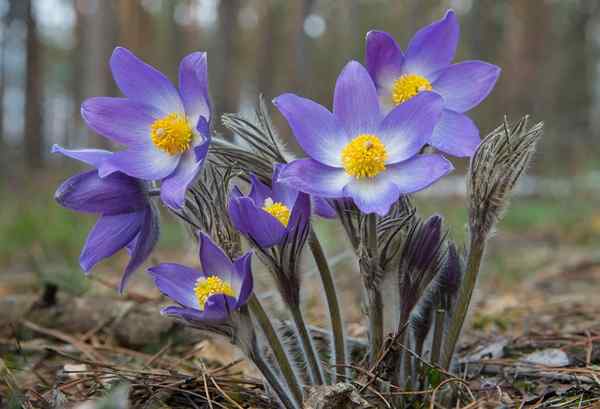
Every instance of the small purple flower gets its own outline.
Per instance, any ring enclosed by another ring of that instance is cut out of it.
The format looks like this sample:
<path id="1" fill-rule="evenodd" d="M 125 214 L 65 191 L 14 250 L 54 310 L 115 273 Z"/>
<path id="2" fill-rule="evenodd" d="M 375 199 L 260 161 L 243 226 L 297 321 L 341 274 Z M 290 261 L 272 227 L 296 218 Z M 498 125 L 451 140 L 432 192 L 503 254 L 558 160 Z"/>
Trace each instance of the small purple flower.
<path id="1" fill-rule="evenodd" d="M 370 31 L 366 38 L 366 66 L 376 85 L 382 108 L 387 111 L 408 101 L 422 91 L 432 91 L 442 96 L 444 108 L 440 120 L 434 130 L 429 143 L 441 151 L 459 157 L 472 156 L 480 141 L 478 128 L 465 113 L 480 103 L 492 90 L 500 74 L 500 67 L 481 61 L 466 61 L 452 65 L 459 38 L 459 26 L 454 12 L 450 9 L 443 18 L 419 30 L 411 40 L 405 53 L 388 33 L 380 31 Z"/>
<path id="2" fill-rule="evenodd" d="M 274 166 L 272 189 L 261 182 L 255 175 L 251 175 L 251 190 L 246 198 L 237 187 L 232 190 L 229 205 L 229 213 L 231 221 L 237 230 L 253 239 L 261 248 L 267 248 L 281 243 L 288 234 L 291 228 L 295 228 L 300 224 L 308 223 L 310 216 L 310 201 L 308 196 L 284 184 L 277 181 L 283 167 L 280 163 Z"/>
<path id="3" fill-rule="evenodd" d="M 381 113 L 375 86 L 367 71 L 360 63 L 353 61 L 346 65 L 336 82 L 333 107 L 333 114 L 321 105 L 293 94 L 285 94 L 275 98 L 274 103 L 287 120 L 299 144 L 310 158 L 293 161 L 281 171 L 278 180 L 308 194 L 328 198 L 351 198 L 362 212 L 385 215 L 400 195 L 422 190 L 453 169 L 452 165 L 440 155 L 419 155 L 419 151 L 428 141 L 442 111 L 442 98 L 435 93 L 424 92 L 407 102 L 396 107 L 385 116 Z"/>
<path id="4" fill-rule="evenodd" d="M 179 92 L 162 73 L 142 61 L 127 49 L 119 47 L 114 50 L 110 62 L 113 78 L 126 98 L 97 97 L 86 100 L 81 107 L 82 116 L 89 127 L 114 142 L 125 145 L 127 149 L 113 155 L 100 166 L 99 173 L 102 178 L 117 171 L 139 179 L 161 181 L 161 200 L 172 208 L 182 208 L 187 188 L 193 181 L 201 168 L 207 153 L 210 140 L 209 125 L 211 110 L 208 93 L 207 64 L 206 53 L 196 52 L 188 55 L 181 62 L 179 70 Z"/>
<path id="5" fill-rule="evenodd" d="M 119 292 L 123 292 L 131 275 L 148 257 L 156 245 L 159 235 L 159 219 L 158 212 L 148 199 L 147 191 L 143 182 L 119 172 L 114 173 L 104 178 L 99 178 L 97 169 L 76 175 L 63 182 L 55 193 L 55 200 L 64 207 L 81 212 L 100 214 L 100 218 L 89 234 L 80 256 L 80 265 L 87 274 L 97 263 L 124 248 L 128 249 L 130 257 L 119 286 Z M 52 151 L 79 160 L 96 168 L 112 156 L 112 152 L 96 149 L 68 150 L 54 144 Z"/>
<path id="6" fill-rule="evenodd" d="M 161 264 L 148 270 L 159 290 L 164 294 L 179 304 L 179 306 L 168 306 L 161 311 L 164 315 L 176 317 L 192 322 L 220 323 L 226 321 L 231 313 L 246 304 L 253 290 L 253 282 L 251 270 L 251 253 L 247 253 L 233 262 L 215 245 L 207 235 L 200 233 L 200 260 L 203 268 L 203 272 L 178 264 Z"/>

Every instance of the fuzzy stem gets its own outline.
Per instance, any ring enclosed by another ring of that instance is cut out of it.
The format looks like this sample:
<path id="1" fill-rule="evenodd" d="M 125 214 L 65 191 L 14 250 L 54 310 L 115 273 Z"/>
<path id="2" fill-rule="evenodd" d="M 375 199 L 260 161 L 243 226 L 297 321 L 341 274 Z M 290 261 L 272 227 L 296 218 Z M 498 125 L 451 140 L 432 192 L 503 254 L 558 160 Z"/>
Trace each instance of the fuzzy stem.
<path id="1" fill-rule="evenodd" d="M 292 315 L 293 320 L 300 339 L 302 348 L 306 357 L 311 381 L 313 385 L 320 385 L 324 384 L 324 376 L 320 361 L 301 310 L 299 306 L 293 305 L 289 305 L 289 309 Z"/>
<path id="2" fill-rule="evenodd" d="M 286 390 L 271 367 L 266 361 L 260 352 L 256 351 L 252 355 L 253 361 L 256 366 L 280 400 L 283 405 L 286 409 L 296 409 L 300 407 L 298 402 L 293 402 Z"/>
<path id="3" fill-rule="evenodd" d="M 314 259 L 319 271 L 329 311 L 332 334 L 334 361 L 336 368 L 332 375 L 332 383 L 335 384 L 337 371 L 342 371 L 343 376 L 347 376 L 346 344 L 343 325 L 343 321 L 334 281 L 328 262 L 322 247 L 318 238 L 312 229 L 308 241 Z"/>
<path id="4" fill-rule="evenodd" d="M 280 370 L 288 385 L 295 399 L 298 403 L 302 403 L 302 390 L 297 377 L 290 363 L 290 360 L 278 335 L 264 309 L 254 293 L 250 298 L 248 303 L 249 307 L 262 330 L 277 362 Z"/>
<path id="5" fill-rule="evenodd" d="M 435 316 L 434 329 L 432 341 L 431 362 L 432 365 L 438 365 L 440 356 L 443 334 L 443 330 L 445 315 L 445 310 L 441 309 L 437 309 L 435 312 Z"/>
<path id="6" fill-rule="evenodd" d="M 442 361 L 443 367 L 447 370 L 450 366 L 455 348 L 459 338 L 469 307 L 479 271 L 485 247 L 485 240 L 472 240 L 471 241 L 468 262 L 463 281 L 458 294 L 456 303 L 445 344 Z"/>
<path id="7" fill-rule="evenodd" d="M 370 341 L 369 360 L 371 364 L 375 362 L 383 342 L 383 305 L 381 293 L 376 282 L 366 283 L 368 302 L 368 306 L 367 310 L 369 321 L 369 337 Z M 367 215 L 367 244 L 370 266 L 371 270 L 368 275 L 373 281 L 377 274 L 376 269 L 377 269 L 378 249 L 376 223 L 377 221 L 375 212 Z"/>

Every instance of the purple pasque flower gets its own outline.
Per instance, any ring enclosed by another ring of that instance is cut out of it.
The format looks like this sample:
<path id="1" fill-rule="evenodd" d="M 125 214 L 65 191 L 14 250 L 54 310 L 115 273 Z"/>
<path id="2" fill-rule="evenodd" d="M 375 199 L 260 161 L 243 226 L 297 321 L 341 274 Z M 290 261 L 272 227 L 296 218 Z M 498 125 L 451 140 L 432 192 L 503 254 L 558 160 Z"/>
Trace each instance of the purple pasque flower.
<path id="1" fill-rule="evenodd" d="M 129 251 L 130 257 L 119 285 L 119 292 L 122 293 L 131 275 L 148 257 L 156 245 L 159 235 L 159 216 L 156 208 L 149 200 L 145 184 L 141 181 L 119 172 L 113 173 L 103 178 L 99 178 L 98 171 L 94 169 L 74 176 L 62 183 L 55 193 L 55 199 L 62 206 L 76 211 L 99 214 L 100 218 L 89 234 L 80 255 L 80 265 L 87 274 L 97 263 L 124 248 Z M 112 152 L 96 149 L 70 150 L 54 145 L 52 151 L 81 161 L 96 168 L 112 156 Z"/>
<path id="2" fill-rule="evenodd" d="M 216 246 L 206 234 L 199 233 L 200 247 L 199 255 L 203 271 L 199 271 L 182 265 L 166 263 L 153 267 L 148 270 L 159 290 L 164 294 L 179 304 L 179 306 L 170 306 L 161 310 L 163 314 L 193 322 L 197 321 L 216 323 L 226 321 L 231 313 L 246 304 L 253 290 L 253 282 L 251 268 L 251 253 L 249 252 L 232 262 L 221 249 Z"/>
<path id="3" fill-rule="evenodd" d="M 251 175 L 251 189 L 248 196 L 244 196 L 237 187 L 231 191 L 229 205 L 229 213 L 232 223 L 237 230 L 251 238 L 262 248 L 267 248 L 281 243 L 291 230 L 309 222 L 310 214 L 310 200 L 307 195 L 299 192 L 288 185 L 278 182 L 279 175 L 285 165 L 275 163 L 271 188 L 261 182 L 255 175 Z"/>
<path id="4" fill-rule="evenodd" d="M 118 47 L 111 56 L 110 65 L 114 79 L 126 98 L 96 97 L 86 100 L 81 107 L 82 116 L 89 127 L 114 142 L 128 146 L 126 150 L 115 153 L 99 167 L 99 176 L 104 177 L 118 171 L 139 179 L 161 181 L 161 199 L 171 208 L 182 208 L 187 188 L 197 175 L 206 156 L 210 140 L 209 127 L 211 108 L 208 94 L 207 63 L 206 53 L 196 52 L 188 55 L 181 61 L 179 69 L 179 90 L 159 71 L 142 61 L 127 49 Z"/>
<path id="5" fill-rule="evenodd" d="M 376 85 L 383 109 L 387 111 L 408 101 L 422 91 L 432 91 L 442 96 L 444 108 L 441 117 L 430 138 L 429 143 L 441 151 L 459 157 L 472 156 L 480 141 L 479 130 L 472 120 L 463 114 L 477 105 L 491 92 L 500 74 L 500 67 L 481 61 L 468 61 L 452 64 L 459 38 L 459 26 L 454 12 L 450 9 L 443 18 L 419 30 L 411 40 L 405 53 L 388 33 L 380 31 L 370 31 L 366 37 L 366 66 Z"/>
<path id="6" fill-rule="evenodd" d="M 442 98 L 435 93 L 425 92 L 396 107 L 385 116 L 381 113 L 376 88 L 367 71 L 360 63 L 353 61 L 346 65 L 336 82 L 332 113 L 322 106 L 310 100 L 291 94 L 285 94 L 275 98 L 274 103 L 287 120 L 299 144 L 310 158 L 293 161 L 280 172 L 279 181 L 309 194 L 326 198 L 351 198 L 362 212 L 385 215 L 400 195 L 422 190 L 453 169 L 452 165 L 440 155 L 418 155 L 429 139 L 442 111 Z"/>

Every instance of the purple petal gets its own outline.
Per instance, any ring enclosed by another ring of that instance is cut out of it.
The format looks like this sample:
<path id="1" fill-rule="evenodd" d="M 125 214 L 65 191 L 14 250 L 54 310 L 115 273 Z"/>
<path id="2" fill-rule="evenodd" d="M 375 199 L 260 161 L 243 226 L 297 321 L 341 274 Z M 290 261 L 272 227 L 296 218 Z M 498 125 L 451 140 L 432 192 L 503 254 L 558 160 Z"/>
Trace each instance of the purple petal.
<path id="1" fill-rule="evenodd" d="M 104 177 L 117 171 L 124 173 L 132 177 L 147 180 L 160 180 L 167 177 L 176 169 L 180 159 L 179 155 L 173 156 L 156 148 L 151 145 L 137 145 L 129 147 L 126 151 L 117 152 L 105 161 L 104 161 L 99 169 L 100 176 Z"/>
<path id="2" fill-rule="evenodd" d="M 118 46 L 111 55 L 110 64 L 114 79 L 118 86 L 125 96 L 134 101 L 154 106 L 158 108 L 163 112 L 168 113 L 176 112 L 181 113 L 185 112 L 178 92 L 171 82 L 158 70 L 144 62 L 128 50 Z"/>
<path id="3" fill-rule="evenodd" d="M 437 78 L 432 85 L 433 90 L 441 95 L 444 99 L 445 108 L 461 113 L 466 112 L 480 103 L 492 90 L 501 72 L 500 68 L 494 65 L 480 61 L 465 61 L 451 66 L 437 73 Z"/>
<path id="4" fill-rule="evenodd" d="M 308 156 L 324 164 L 332 166 L 341 166 L 341 151 L 349 141 L 348 136 L 334 115 L 322 106 L 312 101 L 293 94 L 283 94 L 275 99 L 273 103 L 286 119 L 298 143 Z"/>
<path id="5" fill-rule="evenodd" d="M 397 78 L 401 75 L 404 62 L 404 56 L 400 47 L 395 40 L 388 33 L 374 30 L 367 33 L 366 40 L 365 61 L 367 69 L 377 88 L 381 88 L 390 89 Z"/>
<path id="6" fill-rule="evenodd" d="M 131 276 L 147 259 L 153 250 L 158 240 L 160 232 L 158 211 L 149 203 L 144 212 L 144 216 L 140 230 L 138 234 L 133 241 L 133 245 L 130 252 L 130 258 L 120 282 L 118 291 L 122 294 Z"/>
<path id="7" fill-rule="evenodd" d="M 64 207 L 81 212 L 111 214 L 128 213 L 143 209 L 146 204 L 145 194 L 139 182 L 121 173 L 115 173 L 105 178 L 100 178 L 97 171 L 93 170 L 73 176 L 61 184 L 55 194 L 55 200 Z"/>
<path id="8" fill-rule="evenodd" d="M 255 205 L 262 208 L 266 199 L 274 197 L 271 188 L 262 183 L 254 174 L 250 175 L 251 183 L 251 188 L 248 196 L 254 201 Z"/>
<path id="9" fill-rule="evenodd" d="M 469 157 L 473 155 L 480 142 L 479 130 L 473 121 L 465 115 L 448 110 L 443 110 L 441 118 L 434 129 L 432 136 L 429 142 L 431 145 L 443 152 L 458 157 Z"/>
<path id="10" fill-rule="evenodd" d="M 103 136 L 117 143 L 126 145 L 151 143 L 151 124 L 167 114 L 152 106 L 125 98 L 96 97 L 86 100 L 81 107 L 81 114 L 88 127 Z"/>
<path id="11" fill-rule="evenodd" d="M 313 212 L 317 215 L 323 218 L 330 219 L 336 218 L 337 214 L 335 210 L 328 200 L 324 198 L 316 196 L 312 196 L 312 206 L 314 210 Z"/>
<path id="12" fill-rule="evenodd" d="M 343 126 L 349 138 L 351 139 L 363 133 L 372 133 L 378 126 L 382 118 L 379 107 L 378 97 L 376 89 L 372 79 L 365 68 L 359 63 L 355 61 L 351 61 L 343 69 L 337 80 L 334 94 L 333 111 L 334 115 Z M 326 164 L 335 165 L 338 163 L 330 163 L 322 162 Z"/>
<path id="13" fill-rule="evenodd" d="M 206 234 L 200 232 L 199 236 L 200 242 L 199 257 L 202 264 L 204 275 L 206 277 L 213 275 L 215 275 L 227 282 L 231 282 L 231 277 L 234 270 L 234 265 L 224 252 L 216 245 L 213 242 Z"/>
<path id="14" fill-rule="evenodd" d="M 289 208 L 293 207 L 295 203 L 298 196 L 298 191 L 292 187 L 284 183 L 280 183 L 278 180 L 282 170 L 286 166 L 283 164 L 275 164 L 272 178 L 273 182 L 273 195 L 272 197 L 275 202 L 281 202 Z"/>
<path id="15" fill-rule="evenodd" d="M 292 232 L 295 229 L 299 230 L 303 230 L 310 221 L 311 211 L 311 207 L 310 196 L 304 193 L 300 193 L 293 207 L 290 217 L 288 225 L 288 231 Z"/>
<path id="16" fill-rule="evenodd" d="M 395 184 L 402 195 L 416 192 L 424 189 L 428 187 L 443 176 L 451 172 L 454 168 L 452 164 L 441 155 L 434 154 L 430 155 L 419 155 L 407 161 L 388 166 L 386 170 L 388 180 Z"/>
<path id="17" fill-rule="evenodd" d="M 287 184 L 301 191 L 314 195 L 331 198 L 344 197 L 343 188 L 351 181 L 352 177 L 346 173 L 344 169 L 325 166 L 318 162 L 311 159 L 300 159 L 292 162 L 285 166 L 279 177 L 279 181 Z"/>
<path id="18" fill-rule="evenodd" d="M 103 161 L 110 157 L 114 153 L 106 150 L 96 149 L 89 149 L 71 150 L 63 148 L 56 144 L 54 144 L 51 151 L 53 153 L 60 153 L 66 156 L 80 161 L 97 168 L 100 166 Z"/>
<path id="19" fill-rule="evenodd" d="M 135 236 L 139 231 L 143 216 L 143 211 L 123 214 L 113 215 L 103 215 L 99 219 L 88 235 L 80 256 L 80 265 L 84 271 L 89 272 L 93 266 L 103 259 L 110 257 L 121 249 L 126 247 L 128 243 L 132 241 Z"/>
<path id="20" fill-rule="evenodd" d="M 426 76 L 449 65 L 453 59 L 455 54 L 458 42 L 460 29 L 455 14 L 452 10 L 448 10 L 445 16 L 441 19 L 419 30 L 411 40 L 407 49 L 405 56 L 405 66 L 403 70 L 405 74 L 415 74 Z"/>
<path id="21" fill-rule="evenodd" d="M 189 186 L 196 178 L 204 162 L 204 158 L 198 162 L 195 150 L 189 150 L 182 154 L 178 165 L 174 172 L 164 179 L 161 185 L 161 200 L 168 206 L 173 209 L 179 209 L 183 207 L 187 190 Z"/>
<path id="22" fill-rule="evenodd" d="M 252 294 L 253 288 L 253 278 L 251 268 L 251 253 L 248 252 L 234 261 L 235 268 L 232 280 L 232 285 L 237 295 L 237 305 L 242 306 L 246 304 L 250 295 Z"/>
<path id="23" fill-rule="evenodd" d="M 208 121 L 211 116 L 211 109 L 208 91 L 207 56 L 206 52 L 194 52 L 183 58 L 180 64 L 179 73 L 179 84 L 181 97 L 187 116 L 195 123 L 199 117 L 203 117 Z"/>
<path id="24" fill-rule="evenodd" d="M 443 107 L 443 101 L 440 96 L 432 92 L 422 92 L 404 103 L 397 106 L 385 117 L 377 134 L 385 145 L 388 157 L 387 164 L 400 162 L 417 154 L 430 138 L 435 125 L 439 120 Z"/>
<path id="25" fill-rule="evenodd" d="M 285 226 L 270 214 L 255 205 L 252 199 L 245 197 L 234 199 L 229 202 L 229 213 L 232 223 L 237 230 L 253 239 L 260 247 L 267 248 L 279 244 L 287 232 Z"/>
<path id="26" fill-rule="evenodd" d="M 164 263 L 147 269 L 159 290 L 164 294 L 178 303 L 187 307 L 195 308 L 199 308 L 197 297 L 195 295 L 194 289 L 198 280 L 203 277 L 201 273 L 194 269 L 182 265 L 171 263 Z"/>
<path id="27" fill-rule="evenodd" d="M 386 176 L 386 171 L 373 178 L 353 179 L 344 189 L 345 195 L 352 198 L 354 202 L 361 212 L 368 214 L 371 213 L 376 213 L 381 216 L 385 216 L 388 212 L 391 205 L 397 201 L 400 193 L 398 189 Z"/>
<path id="28" fill-rule="evenodd" d="M 174 306 L 169 306 L 161 309 L 161 314 L 171 317 L 182 319 L 191 323 L 220 323 L 227 320 L 229 316 L 229 311 L 225 308 L 207 310 L 201 311 L 196 309 Z M 214 302 L 210 304 L 215 306 Z M 207 306 L 209 304 L 207 300 Z"/>
<path id="29" fill-rule="evenodd" d="M 238 302 L 235 298 L 221 294 L 216 294 L 207 298 L 204 311 L 202 311 L 202 320 L 212 322 L 222 322 L 229 318 L 231 313 L 236 310 Z"/>

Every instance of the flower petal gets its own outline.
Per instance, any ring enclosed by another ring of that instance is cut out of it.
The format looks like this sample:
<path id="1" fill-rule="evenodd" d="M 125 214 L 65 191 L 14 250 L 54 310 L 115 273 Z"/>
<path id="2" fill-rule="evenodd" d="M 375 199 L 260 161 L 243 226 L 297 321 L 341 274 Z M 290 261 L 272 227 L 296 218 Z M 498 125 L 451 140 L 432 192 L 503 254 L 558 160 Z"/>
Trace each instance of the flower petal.
<path id="1" fill-rule="evenodd" d="M 272 190 L 268 186 L 261 182 L 259 178 L 254 174 L 250 175 L 251 183 L 251 187 L 250 191 L 248 195 L 254 202 L 255 206 L 262 208 L 266 199 L 269 198 L 273 199 L 273 194 Z"/>
<path id="2" fill-rule="evenodd" d="M 479 130 L 473 121 L 465 115 L 448 110 L 443 110 L 441 118 L 434 129 L 432 136 L 429 142 L 431 145 L 443 152 L 458 157 L 469 157 L 473 155 L 480 142 Z"/>
<path id="3" fill-rule="evenodd" d="M 216 294 L 207 298 L 205 308 L 202 312 L 202 320 L 209 322 L 221 322 L 227 320 L 232 312 L 236 310 L 237 306 L 237 301 L 235 298 L 221 294 Z"/>
<path id="4" fill-rule="evenodd" d="M 349 141 L 344 129 L 333 114 L 316 102 L 291 94 L 283 94 L 275 99 L 273 103 L 286 119 L 298 143 L 306 153 L 309 156 L 317 161 L 330 166 L 341 166 L 341 151 Z"/>
<path id="5" fill-rule="evenodd" d="M 386 171 L 373 178 L 353 179 L 344 189 L 345 195 L 352 198 L 357 207 L 365 214 L 376 213 L 381 216 L 385 216 L 388 212 L 391 205 L 397 201 L 399 197 L 399 193 L 398 189 L 386 176 Z"/>
<path id="6" fill-rule="evenodd" d="M 450 64 L 454 57 L 458 43 L 460 29 L 455 14 L 452 10 L 448 10 L 443 18 L 421 29 L 414 35 L 409 44 L 405 56 L 405 65 L 403 71 L 408 74 L 416 74 L 425 76 L 443 68 Z"/>
<path id="7" fill-rule="evenodd" d="M 190 184 L 193 183 L 202 167 L 203 166 L 208 146 L 208 141 L 206 143 L 193 150 L 189 150 L 182 154 L 178 165 L 174 172 L 165 178 L 161 185 L 161 200 L 168 206 L 173 209 L 179 209 L 183 207 L 187 190 Z M 198 148 L 204 150 L 204 156 L 200 161 L 197 156 L 202 156 L 195 153 Z"/>
<path id="8" fill-rule="evenodd" d="M 433 90 L 441 95 L 444 99 L 445 108 L 461 113 L 465 112 L 479 104 L 482 100 L 486 98 L 493 88 L 500 74 L 501 69 L 495 65 L 480 61 L 467 61 L 454 64 L 442 70 L 436 74 L 437 78 L 432 85 Z"/>
<path id="9" fill-rule="evenodd" d="M 237 230 L 253 239 L 260 247 L 267 248 L 279 244 L 287 232 L 285 226 L 270 214 L 255 205 L 252 199 L 245 197 L 230 200 L 229 205 L 229 213 L 232 223 Z"/>
<path id="10" fill-rule="evenodd" d="M 154 121 L 162 117 L 167 114 L 152 106 L 125 98 L 99 97 L 95 97 L 85 100 L 81 107 L 81 114 L 88 127 L 103 136 L 114 142 L 126 145 L 151 143 L 151 126 Z"/>
<path id="11" fill-rule="evenodd" d="M 396 163 L 407 159 L 417 154 L 430 138 L 435 125 L 438 121 L 443 108 L 443 101 L 440 96 L 432 92 L 422 92 L 404 103 L 397 106 L 385 117 L 377 134 L 385 145 L 388 157 L 387 164 Z"/>
<path id="12" fill-rule="evenodd" d="M 54 153 L 60 153 L 70 158 L 75 159 L 97 168 L 101 165 L 102 162 L 111 156 L 113 152 L 105 150 L 99 149 L 89 149 L 71 150 L 63 148 L 57 144 L 53 144 L 51 152 Z"/>
<path id="13" fill-rule="evenodd" d="M 252 294 L 253 288 L 253 278 L 251 268 L 251 253 L 248 252 L 234 261 L 235 268 L 232 280 L 232 284 L 237 295 L 237 307 L 242 306 L 246 304 L 250 295 Z"/>
<path id="14" fill-rule="evenodd" d="M 148 204 L 145 210 L 141 227 L 139 232 L 134 240 L 134 244 L 131 249 L 130 258 L 120 282 L 118 291 L 122 294 L 131 276 L 147 259 L 153 250 L 158 241 L 160 233 L 160 227 L 158 210 L 151 204 Z"/>
<path id="15" fill-rule="evenodd" d="M 351 139 L 363 133 L 372 133 L 378 126 L 382 118 L 379 107 L 377 91 L 372 79 L 366 69 L 359 63 L 355 61 L 351 61 L 344 68 L 337 79 L 334 93 L 333 112 L 335 116 L 345 129 L 348 136 Z M 333 163 L 325 163 L 327 164 L 336 165 Z"/>
<path id="16" fill-rule="evenodd" d="M 80 256 L 80 265 L 84 271 L 89 272 L 93 266 L 103 259 L 110 257 L 130 243 L 139 231 L 143 216 L 143 212 L 134 212 L 130 213 L 113 215 L 103 215 L 99 219 L 88 235 Z"/>
<path id="17" fill-rule="evenodd" d="M 351 181 L 352 177 L 346 173 L 344 169 L 326 166 L 312 159 L 300 159 L 291 162 L 282 169 L 278 180 L 299 190 L 310 194 L 324 197 L 335 198 L 344 196 L 343 188 Z"/>
<path id="18" fill-rule="evenodd" d="M 134 145 L 123 151 L 117 152 L 105 161 L 104 161 L 99 169 L 99 176 L 104 177 L 117 171 L 119 171 L 133 177 L 145 180 L 160 180 L 167 177 L 176 169 L 180 159 L 180 155 L 173 156 L 156 148 L 151 145 Z"/>
<path id="19" fill-rule="evenodd" d="M 143 209 L 146 204 L 145 194 L 139 182 L 121 173 L 114 173 L 105 178 L 100 178 L 97 171 L 93 170 L 73 176 L 60 185 L 55 194 L 55 200 L 62 206 L 76 211 L 107 214 L 129 213 Z"/>
<path id="20" fill-rule="evenodd" d="M 200 243 L 199 256 L 202 265 L 203 271 L 205 277 L 215 275 L 225 281 L 230 282 L 234 270 L 234 266 L 232 262 L 222 250 L 213 242 L 209 236 L 201 232 L 199 234 Z"/>
<path id="21" fill-rule="evenodd" d="M 153 279 L 156 285 L 161 292 L 181 305 L 192 308 L 199 308 L 198 301 L 194 291 L 195 286 L 198 279 L 202 278 L 202 274 L 198 271 L 189 267 L 173 263 L 164 263 L 147 269 Z"/>
<path id="22" fill-rule="evenodd" d="M 180 64 L 179 73 L 179 85 L 181 97 L 187 115 L 192 122 L 196 122 L 199 117 L 203 117 L 209 122 L 211 115 L 211 108 L 208 90 L 207 55 L 205 52 L 194 52 L 183 58 Z"/>
<path id="23" fill-rule="evenodd" d="M 378 89 L 381 88 L 390 89 L 397 78 L 401 75 L 404 62 L 404 56 L 400 47 L 392 36 L 385 32 L 374 30 L 368 32 L 366 38 L 365 63 L 368 71 Z"/>
<path id="24" fill-rule="evenodd" d="M 336 218 L 337 214 L 335 210 L 328 200 L 324 198 L 316 196 L 312 196 L 312 204 L 313 212 L 317 215 L 323 218 L 330 219 Z"/>
<path id="25" fill-rule="evenodd" d="M 168 113 L 176 112 L 181 113 L 185 112 L 178 91 L 168 79 L 158 70 L 144 62 L 127 49 L 118 46 L 113 52 L 110 61 L 110 65 L 114 79 L 118 86 L 125 96 L 134 101 L 154 106 L 158 108 L 163 112 Z"/>
<path id="26" fill-rule="evenodd" d="M 278 181 L 282 170 L 286 165 L 278 163 L 274 165 L 274 169 L 272 178 L 273 188 L 273 193 L 272 197 L 275 202 L 280 202 L 289 208 L 292 208 L 294 205 L 298 196 L 298 190 L 295 189 L 287 184 Z"/>
<path id="27" fill-rule="evenodd" d="M 387 176 L 391 182 L 395 184 L 402 195 L 416 192 L 424 189 L 428 187 L 436 181 L 453 170 L 453 165 L 441 155 L 433 154 L 429 155 L 419 155 L 407 161 L 388 166 L 386 169 Z"/>
<path id="28" fill-rule="evenodd" d="M 300 193 L 297 198 L 296 202 L 293 206 L 288 225 L 288 229 L 290 236 L 296 234 L 295 231 L 299 231 L 302 232 L 310 221 L 311 211 L 311 207 L 310 196 L 304 193 Z"/>

